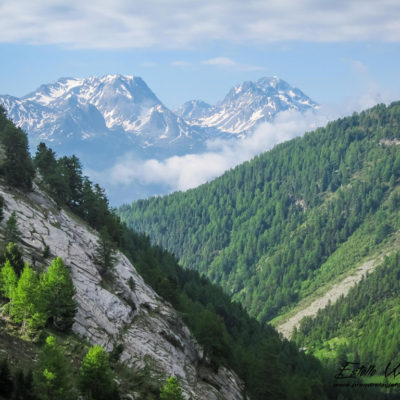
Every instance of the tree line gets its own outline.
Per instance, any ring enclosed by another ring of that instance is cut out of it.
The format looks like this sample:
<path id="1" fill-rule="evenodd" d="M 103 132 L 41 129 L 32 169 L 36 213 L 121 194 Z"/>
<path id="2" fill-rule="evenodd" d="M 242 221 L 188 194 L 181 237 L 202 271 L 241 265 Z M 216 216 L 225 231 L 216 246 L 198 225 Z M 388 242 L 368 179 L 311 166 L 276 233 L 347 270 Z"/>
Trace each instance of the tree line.
<path id="1" fill-rule="evenodd" d="M 326 126 L 282 144 L 229 171 L 213 181 L 191 190 L 139 201 L 120 207 L 118 213 L 124 222 L 132 229 L 148 234 L 154 242 L 175 254 L 184 267 L 196 270 L 211 279 L 245 307 L 252 316 L 265 323 L 287 310 L 311 292 L 315 286 L 316 279 L 327 282 L 342 272 L 342 262 L 331 266 L 329 271 L 320 268 L 357 230 L 370 216 L 375 214 L 400 181 L 400 148 L 390 142 L 400 138 L 400 102 L 387 106 L 379 105 L 369 110 L 330 123 Z M 376 234 L 378 243 L 393 231 L 393 221 L 380 219 Z"/>
<path id="2" fill-rule="evenodd" d="M 331 371 L 324 369 L 316 359 L 298 351 L 294 343 L 283 341 L 272 327 L 260 325 L 256 320 L 248 316 L 241 305 L 232 301 L 226 293 L 197 272 L 182 269 L 174 255 L 157 246 L 153 246 L 146 235 L 136 233 L 123 224 L 110 208 L 104 192 L 101 188 L 82 175 L 82 170 L 79 160 L 75 156 L 57 158 L 53 151 L 43 144 L 39 145 L 35 157 L 31 159 L 27 150 L 27 141 L 21 140 L 23 146 L 9 150 L 16 152 L 13 157 L 22 161 L 11 168 L 1 168 L 0 173 L 8 185 L 27 191 L 31 189 L 35 170 L 39 173 L 35 182 L 51 193 L 61 207 L 67 207 L 96 229 L 106 231 L 109 239 L 128 256 L 145 280 L 163 297 L 177 309 L 204 350 L 204 357 L 200 362 L 217 370 L 224 365 L 233 368 L 245 382 L 245 391 L 252 399 L 296 399 L 311 398 L 315 399 L 336 398 L 339 393 L 346 398 L 352 398 L 352 393 L 331 386 Z M 15 288 L 13 293 L 24 292 L 30 295 L 21 298 L 23 303 L 28 305 L 24 312 L 27 324 L 31 323 L 33 327 L 59 320 L 56 311 L 49 312 L 50 303 L 45 308 L 43 296 L 34 296 L 41 290 L 43 294 L 53 283 L 48 272 L 39 275 L 28 266 L 24 266 L 19 277 L 15 269 L 15 277 L 8 266 L 4 271 L 7 283 L 3 287 Z M 0 144 L 4 147 L 8 142 L 2 139 L 5 127 L 17 137 L 25 135 L 7 119 L 3 110 L 0 114 Z M 47 372 L 42 374 L 49 388 L 56 381 L 52 370 L 47 367 Z M 4 294 L 10 310 L 19 310 L 12 301 L 13 295 L 5 289 Z M 158 399 L 161 393 L 157 390 L 147 392 L 147 399 Z M 246 206 L 245 196 L 241 198 L 242 204 L 231 205 L 231 209 L 243 210 Z M 61 268 L 61 260 L 53 261 L 53 268 Z M 16 323 L 21 323 L 19 311 L 11 311 L 15 313 Z M 9 155 L 6 151 L 2 166 L 7 165 Z M 45 346 L 55 347 L 52 338 Z M 217 202 L 223 204 L 225 199 L 220 189 L 221 200 Z M 281 208 L 280 215 L 287 215 L 285 208 Z M 211 208 L 214 216 L 219 212 L 217 208 Z M 24 176 L 26 181 L 21 181 L 17 176 Z M 174 223 L 178 224 L 184 219 L 177 219 Z M 248 176 L 243 182 L 251 182 Z M 226 217 L 224 223 L 230 225 Z M 226 230 L 221 230 L 222 234 L 227 234 Z M 220 238 L 212 236 L 213 241 Z M 57 390 L 59 383 L 52 390 Z M 195 203 L 192 208 L 198 209 Z M 377 398 L 374 393 L 371 398 Z"/>

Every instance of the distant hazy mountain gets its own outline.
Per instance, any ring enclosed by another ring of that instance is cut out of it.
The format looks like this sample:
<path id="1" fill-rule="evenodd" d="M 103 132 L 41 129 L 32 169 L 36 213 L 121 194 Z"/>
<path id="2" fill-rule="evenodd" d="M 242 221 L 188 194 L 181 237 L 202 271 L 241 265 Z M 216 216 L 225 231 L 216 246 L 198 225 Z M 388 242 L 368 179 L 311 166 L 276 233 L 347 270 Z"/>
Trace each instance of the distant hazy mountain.
<path id="1" fill-rule="evenodd" d="M 280 112 L 292 109 L 300 111 L 304 111 L 317 108 L 317 104 L 313 101 L 300 90 L 291 86 L 287 83 L 277 77 L 262 78 L 255 82 L 248 81 L 231 89 L 223 101 L 219 102 L 216 106 L 211 106 L 203 102 L 194 100 L 186 103 L 175 112 L 193 126 L 197 126 L 211 128 L 215 128 L 219 131 L 242 135 L 246 133 L 261 122 L 265 122 L 272 121 L 276 115 Z"/>
<path id="2" fill-rule="evenodd" d="M 28 133 L 32 152 L 40 141 L 44 141 L 60 155 L 76 154 L 87 168 L 93 171 L 101 171 L 114 165 L 117 159 L 123 157 L 127 153 L 136 160 L 156 159 L 161 160 L 172 156 L 203 152 L 206 148 L 207 140 L 219 138 L 239 138 L 250 134 L 260 122 L 271 121 L 279 112 L 291 109 L 302 111 L 314 109 L 318 106 L 303 93 L 278 78 L 263 78 L 255 82 L 246 82 L 231 89 L 224 100 L 214 106 L 198 100 L 187 102 L 173 113 L 164 105 L 140 77 L 117 75 L 107 75 L 102 77 L 91 77 L 86 79 L 70 78 L 62 78 L 53 83 L 42 85 L 35 91 L 21 98 L 6 95 L 0 96 L 0 104 L 4 105 L 8 114 L 18 126 Z M 109 195 L 113 202 L 147 196 L 166 193 L 168 190 L 158 184 L 149 185 L 136 183 L 135 187 L 123 188 L 108 188 Z M 130 192 L 123 195 L 122 190 Z"/>
<path id="3" fill-rule="evenodd" d="M 117 155 L 130 150 L 145 153 L 147 148 L 153 147 L 152 156 L 162 156 L 166 154 L 183 154 L 190 151 L 204 139 L 204 130 L 189 126 L 185 121 L 166 108 L 141 78 L 117 75 L 107 75 L 100 78 L 93 77 L 86 79 L 61 78 L 57 82 L 41 86 L 34 92 L 20 98 L 9 96 L 0 96 L 0 103 L 3 103 L 9 115 L 15 123 L 28 133 L 31 143 L 35 145 L 43 140 L 60 151 L 82 151 L 81 145 L 93 151 L 93 147 L 100 152 L 104 149 Z"/>

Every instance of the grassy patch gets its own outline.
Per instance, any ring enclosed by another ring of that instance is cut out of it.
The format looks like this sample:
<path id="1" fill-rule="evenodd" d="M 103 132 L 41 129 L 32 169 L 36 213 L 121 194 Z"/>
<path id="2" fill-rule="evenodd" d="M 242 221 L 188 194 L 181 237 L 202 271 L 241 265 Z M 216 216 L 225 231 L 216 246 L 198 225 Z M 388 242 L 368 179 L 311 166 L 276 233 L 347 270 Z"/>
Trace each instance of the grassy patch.
<path id="1" fill-rule="evenodd" d="M 322 361 L 328 359 L 333 360 L 337 358 L 337 351 L 340 345 L 348 345 L 348 340 L 343 337 L 335 337 L 325 342 L 324 342 L 323 346 L 318 348 L 313 348 L 307 349 L 307 353 L 312 354 L 316 357 Z"/>

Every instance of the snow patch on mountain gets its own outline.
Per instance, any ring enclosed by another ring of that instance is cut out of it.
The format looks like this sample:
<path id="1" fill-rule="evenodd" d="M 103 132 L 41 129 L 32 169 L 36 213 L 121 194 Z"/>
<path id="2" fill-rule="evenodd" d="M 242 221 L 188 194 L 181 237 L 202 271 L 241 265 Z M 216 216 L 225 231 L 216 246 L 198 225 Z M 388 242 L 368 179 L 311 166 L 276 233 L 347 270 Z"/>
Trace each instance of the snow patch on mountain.
<path id="1" fill-rule="evenodd" d="M 206 154 L 210 149 L 210 144 L 222 140 L 229 149 L 241 149 L 244 143 L 235 143 L 239 140 L 252 138 L 257 129 L 265 122 L 272 123 L 286 112 L 301 114 L 315 111 L 319 106 L 301 91 L 276 77 L 262 78 L 255 82 L 248 81 L 232 88 L 223 100 L 213 106 L 197 99 L 187 102 L 173 112 L 166 107 L 140 77 L 113 74 L 100 77 L 78 78 L 62 78 L 53 83 L 40 86 L 37 90 L 21 98 L 5 95 L 0 97 L 0 101 L 15 124 L 27 132 L 32 153 L 40 142 L 45 142 L 60 156 L 74 154 L 80 158 L 89 176 L 101 180 L 98 175 L 125 160 L 128 153 L 138 171 L 132 171 L 143 176 L 143 167 L 149 159 L 162 163 L 180 156 L 184 160 L 192 160 L 188 156 Z M 138 185 L 130 189 L 130 199 L 166 193 L 165 185 L 160 186 L 158 179 L 150 179 L 154 183 L 149 186 L 142 177 L 138 177 Z M 107 183 L 106 189 L 111 199 L 121 198 L 121 187 L 116 188 Z M 242 159 L 240 153 L 229 158 Z M 180 165 L 182 171 L 190 169 Z M 276 132 L 283 138 L 284 132 Z M 264 151 L 262 147 L 255 152 Z M 212 166 L 204 165 L 207 170 Z"/>
<path id="2" fill-rule="evenodd" d="M 300 90 L 291 86 L 283 80 L 277 77 L 271 77 L 267 78 L 262 78 L 255 82 L 248 81 L 231 89 L 223 101 L 219 102 L 214 107 L 202 102 L 194 101 L 185 103 L 182 107 L 177 110 L 191 125 L 210 128 L 214 128 L 221 132 L 228 132 L 242 137 L 249 133 L 255 126 L 263 122 L 271 122 L 275 118 L 277 114 L 283 111 L 292 110 L 303 112 L 318 108 L 318 104 L 314 102 Z"/>
<path id="3" fill-rule="evenodd" d="M 10 96 L 0 96 L 0 100 L 15 123 L 29 134 L 31 142 L 35 145 L 40 141 L 46 141 L 58 145 L 79 149 L 81 142 L 90 141 L 100 141 L 110 150 L 115 148 L 115 155 L 121 149 L 129 150 L 135 147 L 139 149 L 158 145 L 158 140 L 162 140 L 161 147 L 165 147 L 170 143 L 175 142 L 180 138 L 193 138 L 194 142 L 198 141 L 199 129 L 190 127 L 185 121 L 166 108 L 141 78 L 121 75 L 108 75 L 101 77 L 91 77 L 86 79 L 62 78 L 53 83 L 40 86 L 36 91 L 21 98 Z M 185 144 L 190 149 L 192 146 Z"/>

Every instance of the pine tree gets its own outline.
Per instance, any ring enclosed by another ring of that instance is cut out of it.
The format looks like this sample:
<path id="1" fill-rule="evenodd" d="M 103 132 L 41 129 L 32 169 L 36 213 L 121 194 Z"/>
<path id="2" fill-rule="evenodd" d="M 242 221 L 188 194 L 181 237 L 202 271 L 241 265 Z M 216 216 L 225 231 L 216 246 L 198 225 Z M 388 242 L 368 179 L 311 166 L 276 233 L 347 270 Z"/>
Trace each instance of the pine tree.
<path id="1" fill-rule="evenodd" d="M 13 268 L 8 260 L 7 260 L 3 266 L 0 271 L 0 288 L 2 296 L 7 299 L 12 300 L 14 292 L 16 290 L 18 278 Z"/>
<path id="2" fill-rule="evenodd" d="M 46 314 L 50 317 L 51 321 L 56 328 L 60 330 L 64 330 L 68 329 L 72 326 L 76 312 L 77 305 L 74 299 L 75 289 L 69 271 L 66 267 L 62 259 L 59 257 L 54 259 L 48 269 L 48 271 L 43 274 L 40 281 L 40 293 L 45 305 Z"/>
<path id="3" fill-rule="evenodd" d="M 199 315 L 196 333 L 196 337 L 204 349 L 204 360 L 209 358 L 217 369 L 220 364 L 227 361 L 231 355 L 229 349 L 229 337 L 222 319 L 217 315 L 206 309 Z"/>
<path id="4" fill-rule="evenodd" d="M 160 392 L 160 398 L 163 400 L 185 400 L 179 382 L 176 377 L 171 376 L 162 388 Z"/>
<path id="5" fill-rule="evenodd" d="M 6 222 L 5 233 L 4 231 L 5 239 L 6 243 L 13 242 L 15 243 L 19 241 L 21 237 L 21 233 L 18 229 L 16 214 L 14 210 Z"/>
<path id="6" fill-rule="evenodd" d="M 7 260 L 10 263 L 17 275 L 18 276 L 20 276 L 25 265 L 22 255 L 22 253 L 18 246 L 14 243 L 13 242 L 9 242 L 5 250 L 3 257 L 1 258 L 1 262 L 5 263 Z"/>
<path id="7" fill-rule="evenodd" d="M 113 375 L 109 365 L 108 355 L 105 352 L 101 346 L 95 345 L 88 352 L 84 358 L 80 370 L 80 374 L 79 385 L 81 392 L 85 399 L 96 400 L 118 400 L 119 396 L 117 388 L 113 380 Z"/>
<path id="8" fill-rule="evenodd" d="M 15 290 L 12 295 L 11 304 L 12 306 L 10 312 L 15 322 L 24 324 L 22 325 L 23 330 L 27 325 L 29 329 L 34 331 L 39 328 L 44 326 L 48 318 L 46 314 L 42 296 L 40 294 L 38 277 L 34 271 L 27 265 L 26 265 L 22 273 Z"/>
<path id="9" fill-rule="evenodd" d="M 0 195 L 0 223 L 3 220 L 4 216 L 4 206 L 5 204 L 3 196 Z"/>
<path id="10" fill-rule="evenodd" d="M 108 232 L 105 227 L 100 230 L 100 234 L 94 257 L 95 263 L 101 268 L 100 271 L 101 274 L 104 274 L 110 271 L 114 266 L 117 260 L 116 255 L 116 246 L 112 241 Z"/>
<path id="11" fill-rule="evenodd" d="M 38 400 L 34 392 L 33 383 L 33 379 L 32 370 L 29 369 L 26 374 L 22 369 L 18 369 L 14 375 L 14 390 L 12 400 Z"/>
<path id="12" fill-rule="evenodd" d="M 14 126 L 10 120 L 3 127 L 0 132 L 0 143 L 4 151 L 5 156 L 0 168 L 1 173 L 4 175 L 7 184 L 26 190 L 30 190 L 32 186 L 32 181 L 34 174 L 33 164 L 28 149 L 28 141 L 25 133 L 20 129 Z"/>
<path id="13" fill-rule="evenodd" d="M 47 180 L 51 176 L 54 174 L 57 168 L 57 163 L 56 156 L 52 149 L 48 148 L 45 143 L 41 142 L 37 147 L 37 150 L 33 161 L 34 167 L 38 169 L 43 179 Z"/>
<path id="14" fill-rule="evenodd" d="M 39 355 L 38 361 L 34 371 L 34 383 L 37 393 L 40 393 L 40 398 L 44 400 L 51 400 L 55 399 L 60 400 L 68 400 L 74 398 L 71 383 L 71 377 L 70 368 L 67 360 L 61 347 L 57 345 L 55 337 L 48 336 L 45 344 Z"/>
<path id="15" fill-rule="evenodd" d="M 7 359 L 2 359 L 0 362 L 0 398 L 10 399 L 13 391 L 13 383 L 10 369 L 8 363 Z"/>
<path id="16" fill-rule="evenodd" d="M 37 148 L 37 152 L 33 161 L 35 167 L 40 173 L 44 182 L 47 184 L 47 189 L 52 197 L 56 200 L 58 204 L 65 204 L 70 195 L 69 182 L 63 174 L 62 171 L 62 167 L 58 164 L 55 153 L 43 143 L 40 143 Z"/>
<path id="17" fill-rule="evenodd" d="M 74 155 L 70 157 L 63 157 L 58 160 L 58 167 L 61 175 L 67 183 L 69 191 L 69 196 L 64 199 L 65 204 L 72 209 L 79 207 L 82 201 L 83 180 L 82 175 L 82 166 L 79 159 Z"/>

